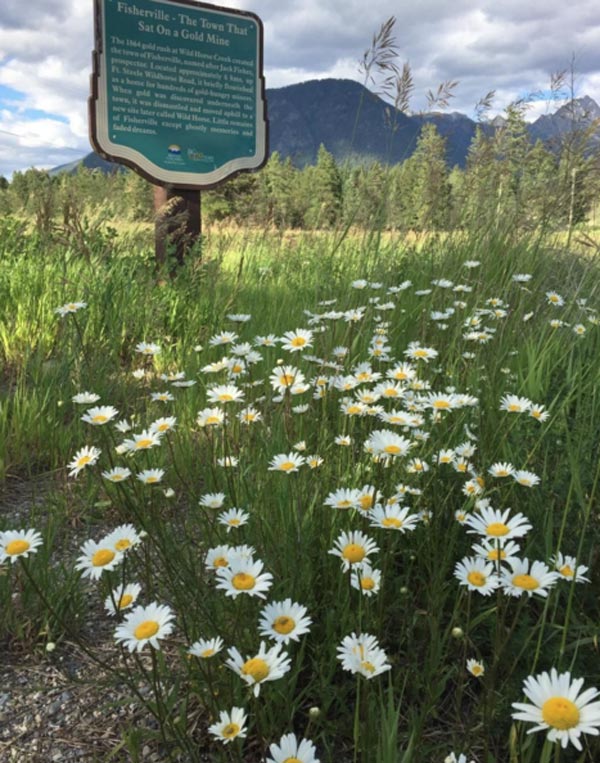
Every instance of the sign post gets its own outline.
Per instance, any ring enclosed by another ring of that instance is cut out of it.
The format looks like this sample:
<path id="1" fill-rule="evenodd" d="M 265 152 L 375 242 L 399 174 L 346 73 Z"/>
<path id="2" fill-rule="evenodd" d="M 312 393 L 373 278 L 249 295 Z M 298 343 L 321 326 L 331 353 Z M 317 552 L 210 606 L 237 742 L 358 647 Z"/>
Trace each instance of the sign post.
<path id="1" fill-rule="evenodd" d="M 199 190 L 212 188 L 241 171 L 259 169 L 267 160 L 268 128 L 263 70 L 263 29 L 261 20 L 252 13 L 222 8 L 193 0 L 95 0 L 95 44 L 89 103 L 90 137 L 94 150 L 108 160 L 127 165 L 151 182 L 167 190 L 155 192 L 155 198 L 162 210 L 162 219 L 157 222 L 157 243 L 160 230 L 173 234 L 168 220 L 170 207 L 176 207 L 175 213 L 187 218 L 184 235 L 178 237 L 188 247 L 200 233 Z M 178 260 L 182 259 L 183 251 L 177 251 Z"/>

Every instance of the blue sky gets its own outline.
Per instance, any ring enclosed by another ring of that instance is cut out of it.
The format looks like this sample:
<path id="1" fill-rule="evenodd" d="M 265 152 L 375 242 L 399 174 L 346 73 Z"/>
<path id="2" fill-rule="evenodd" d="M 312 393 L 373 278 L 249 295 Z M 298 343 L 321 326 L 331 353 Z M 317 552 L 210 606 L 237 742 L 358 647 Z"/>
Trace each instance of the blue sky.
<path id="1" fill-rule="evenodd" d="M 600 103 L 600 8 L 595 0 L 484 0 L 421 0 L 409 4 L 391 0 L 223 0 L 219 5 L 257 12 L 265 26 L 265 71 L 268 88 L 324 77 L 347 77 L 360 80 L 357 63 L 382 21 L 395 14 L 399 62 L 410 62 L 416 85 L 412 108 L 416 111 L 425 106 L 424 94 L 446 80 L 459 80 L 450 109 L 470 114 L 478 100 L 490 90 L 496 90 L 495 112 L 527 93 L 548 91 L 551 73 L 574 66 L 576 95 L 589 95 Z M 32 166 L 49 167 L 68 162 L 89 152 L 87 108 L 93 39 L 93 0 L 0 0 L 0 174 L 7 176 Z M 539 95 L 532 99 L 529 119 L 561 105 Z"/>

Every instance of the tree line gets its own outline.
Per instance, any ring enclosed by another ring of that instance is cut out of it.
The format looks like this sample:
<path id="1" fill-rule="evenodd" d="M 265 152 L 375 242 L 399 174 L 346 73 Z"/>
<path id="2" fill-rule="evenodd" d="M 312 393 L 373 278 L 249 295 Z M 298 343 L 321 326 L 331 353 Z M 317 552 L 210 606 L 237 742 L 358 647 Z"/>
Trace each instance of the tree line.
<path id="1" fill-rule="evenodd" d="M 487 227 L 502 218 L 518 228 L 572 228 L 575 224 L 588 220 L 600 198 L 600 150 L 589 150 L 596 125 L 574 128 L 552 146 L 530 141 L 522 110 L 516 106 L 507 108 L 506 119 L 493 130 L 479 125 L 470 145 L 464 168 L 447 166 L 446 142 L 432 122 L 423 125 L 414 153 L 400 164 L 338 162 L 322 144 L 314 164 L 300 168 L 274 151 L 262 171 L 237 175 L 214 190 L 202 194 L 203 221 L 278 228 L 327 229 L 346 226 L 395 230 L 438 231 Z M 15 173 L 11 181 L 0 182 L 0 213 L 32 216 L 39 229 L 52 228 L 59 220 L 65 227 L 83 215 L 100 214 L 108 220 L 152 221 L 154 212 L 152 186 L 130 170 L 106 174 L 97 170 L 55 175 L 34 169 Z"/>

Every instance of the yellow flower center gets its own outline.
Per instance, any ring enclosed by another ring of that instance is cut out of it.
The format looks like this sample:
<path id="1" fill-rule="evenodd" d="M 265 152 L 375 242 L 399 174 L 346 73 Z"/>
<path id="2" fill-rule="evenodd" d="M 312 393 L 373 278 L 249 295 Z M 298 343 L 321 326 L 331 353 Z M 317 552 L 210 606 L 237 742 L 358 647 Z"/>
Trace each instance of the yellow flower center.
<path id="1" fill-rule="evenodd" d="M 499 522 L 495 522 L 488 525 L 486 530 L 487 534 L 496 537 L 501 537 L 506 535 L 510 532 L 510 528 L 506 524 Z"/>
<path id="2" fill-rule="evenodd" d="M 80 457 L 77 462 L 77 467 L 81 468 L 91 462 L 91 456 L 87 455 Z"/>
<path id="3" fill-rule="evenodd" d="M 467 470 L 467 464 L 460 462 L 461 463 L 457 463 L 456 468 L 458 472 L 460 472 L 465 473 Z"/>
<path id="4" fill-rule="evenodd" d="M 134 597 L 130 594 L 123 594 L 117 603 L 117 609 L 123 609 L 129 606 L 132 602 Z"/>
<path id="5" fill-rule="evenodd" d="M 473 665 L 471 669 L 471 673 L 476 677 L 477 677 L 481 676 L 484 672 L 483 666 L 479 665 Z"/>
<path id="6" fill-rule="evenodd" d="M 255 657 L 245 662 L 241 670 L 242 674 L 251 676 L 256 683 L 257 683 L 263 680 L 269 675 L 270 670 L 266 661 L 261 658 Z"/>
<path id="7" fill-rule="evenodd" d="M 158 622 L 153 620 L 148 620 L 143 622 L 135 628 L 134 633 L 134 637 L 139 640 L 150 639 L 158 633 L 160 627 Z"/>
<path id="8" fill-rule="evenodd" d="M 307 340 L 303 337 L 299 336 L 295 336 L 291 341 L 291 345 L 294 347 L 301 347 L 305 345 Z"/>
<path id="9" fill-rule="evenodd" d="M 22 554 L 27 551 L 30 547 L 30 543 L 25 540 L 21 539 L 17 539 L 10 542 L 5 546 L 5 553 L 10 556 L 14 556 Z"/>
<path id="10" fill-rule="evenodd" d="M 215 650 L 211 648 L 210 648 L 203 650 L 201 653 L 201 657 L 206 658 L 213 656 L 215 654 Z"/>
<path id="11" fill-rule="evenodd" d="M 451 408 L 451 405 L 449 401 L 444 399 L 442 399 L 434 401 L 433 406 L 434 408 L 439 409 L 447 409 Z"/>
<path id="12" fill-rule="evenodd" d="M 144 438 L 137 441 L 136 446 L 137 449 L 143 449 L 151 447 L 154 441 L 150 438 Z"/>
<path id="13" fill-rule="evenodd" d="M 253 589 L 256 583 L 255 577 L 247 573 L 241 572 L 233 576 L 232 580 L 232 584 L 235 589 L 238 590 L 244 591 Z"/>
<path id="14" fill-rule="evenodd" d="M 213 564 L 214 567 L 226 567 L 228 566 L 228 562 L 226 558 L 222 556 L 214 559 Z"/>
<path id="15" fill-rule="evenodd" d="M 365 670 L 370 673 L 374 673 L 375 671 L 375 667 L 371 662 L 367 661 L 362 661 L 361 663 L 361 667 Z"/>
<path id="16" fill-rule="evenodd" d="M 291 461 L 285 461 L 279 466 L 280 470 L 285 471 L 290 471 L 296 467 L 295 463 Z"/>
<path id="17" fill-rule="evenodd" d="M 347 499 L 343 500 L 340 500 L 337 504 L 337 508 L 343 509 L 348 508 L 352 506 L 352 501 Z"/>
<path id="18" fill-rule="evenodd" d="M 110 480 L 114 482 L 122 481 L 124 479 L 124 475 L 120 473 L 116 473 L 112 475 L 111 474 Z"/>
<path id="19" fill-rule="evenodd" d="M 92 418 L 92 422 L 100 424 L 104 423 L 108 420 L 107 416 L 101 414 L 97 414 Z"/>
<path id="20" fill-rule="evenodd" d="M 295 377 L 294 375 L 288 374 L 282 374 L 279 378 L 281 384 L 285 386 L 289 386 L 293 384 Z"/>
<path id="21" fill-rule="evenodd" d="M 475 586 L 480 587 L 484 586 L 486 582 L 486 576 L 482 572 L 476 571 L 472 571 L 467 574 L 467 579 L 471 584 Z"/>
<path id="22" fill-rule="evenodd" d="M 400 453 L 401 453 L 401 448 L 397 445 L 389 444 L 391 445 L 387 445 L 383 448 L 383 452 L 384 452 L 391 455 L 396 455 Z"/>
<path id="23" fill-rule="evenodd" d="M 364 547 L 358 544 L 351 543 L 345 546 L 343 550 L 342 555 L 349 563 L 359 563 L 364 559 L 365 555 L 365 551 Z"/>
<path id="24" fill-rule="evenodd" d="M 355 415 L 359 414 L 363 411 L 362 410 L 361 406 L 357 405 L 351 405 L 347 410 L 347 414 L 350 415 Z"/>
<path id="25" fill-rule="evenodd" d="M 559 569 L 560 574 L 566 577 L 572 577 L 574 576 L 574 572 L 572 568 L 568 565 L 566 565 Z"/>
<path id="26" fill-rule="evenodd" d="M 277 617 L 274 621 L 272 625 L 273 629 L 279 634 L 286 635 L 293 631 L 296 625 L 294 619 L 288 616 L 283 615 Z"/>
<path id="27" fill-rule="evenodd" d="M 303 763 L 300 758 L 294 757 L 289 757 L 285 759 L 284 759 L 283 763 Z"/>
<path id="28" fill-rule="evenodd" d="M 511 412 L 518 412 L 521 410 L 521 406 L 516 403 L 512 403 L 508 405 L 508 411 Z"/>
<path id="29" fill-rule="evenodd" d="M 216 416 L 208 416 L 206 420 L 206 424 L 211 425 L 219 424 L 220 422 L 220 417 Z"/>
<path id="30" fill-rule="evenodd" d="M 567 730 L 573 728 L 578 725 L 580 717 L 580 712 L 576 705 L 570 700 L 564 697 L 551 697 L 542 705 L 542 716 L 544 721 L 551 727 L 561 730 Z"/>
<path id="31" fill-rule="evenodd" d="M 367 590 L 369 591 L 374 589 L 376 585 L 375 580 L 370 577 L 363 577 L 360 581 L 360 585 L 363 590 Z"/>
<path id="32" fill-rule="evenodd" d="M 94 553 L 91 559 L 92 565 L 95 567 L 101 567 L 106 565 L 113 561 L 116 555 L 114 551 L 110 549 L 100 549 Z"/>
<path id="33" fill-rule="evenodd" d="M 505 551 L 502 549 L 490 549 L 487 554 L 487 558 L 492 561 L 496 561 L 506 559 L 507 556 Z"/>
<path id="34" fill-rule="evenodd" d="M 123 551 L 127 549 L 131 546 L 131 544 L 130 540 L 126 538 L 122 538 L 115 543 L 114 546 L 117 551 Z"/>
<path id="35" fill-rule="evenodd" d="M 151 475 L 146 478 L 146 484 L 153 484 L 159 481 L 158 478 L 158 477 Z"/>
<path id="36" fill-rule="evenodd" d="M 398 528 L 402 527 L 403 523 L 399 518 L 395 517 L 387 517 L 382 520 L 382 525 L 385 527 L 389 527 Z"/>
<path id="37" fill-rule="evenodd" d="M 229 393 L 223 393 L 219 396 L 219 400 L 222 402 L 228 402 L 233 400 L 233 396 Z"/>
<path id="38" fill-rule="evenodd" d="M 424 358 L 427 357 L 428 352 L 424 349 L 416 349 L 413 354 L 414 354 L 414 357 L 420 358 Z"/>
<path id="39" fill-rule="evenodd" d="M 374 497 L 370 494 L 368 494 L 360 497 L 358 501 L 361 510 L 366 511 L 370 510 L 373 504 Z"/>
<path id="40" fill-rule="evenodd" d="M 159 425 L 158 424 L 157 431 L 161 432 L 165 432 L 169 430 L 170 426 L 170 425 L 166 423 L 163 423 Z"/>
<path id="41" fill-rule="evenodd" d="M 239 526 L 241 521 L 240 519 L 234 518 L 229 520 L 228 524 L 232 526 Z"/>
<path id="42" fill-rule="evenodd" d="M 528 574 L 521 574 L 513 577 L 512 581 L 514 586 L 521 588 L 525 590 L 532 591 L 539 587 L 539 581 L 535 578 Z"/>
<path id="43" fill-rule="evenodd" d="M 223 727 L 221 734 L 224 738 L 231 739 L 238 735 L 240 730 L 240 726 L 234 723 L 230 723 Z"/>

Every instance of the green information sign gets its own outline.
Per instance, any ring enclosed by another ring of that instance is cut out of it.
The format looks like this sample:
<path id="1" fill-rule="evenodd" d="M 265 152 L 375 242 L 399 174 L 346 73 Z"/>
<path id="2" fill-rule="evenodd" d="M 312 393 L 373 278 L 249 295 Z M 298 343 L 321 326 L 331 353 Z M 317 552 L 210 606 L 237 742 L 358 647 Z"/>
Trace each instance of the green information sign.
<path id="1" fill-rule="evenodd" d="M 107 159 L 128 165 L 153 182 L 178 188 L 210 188 L 239 171 L 256 169 L 266 162 L 268 129 L 262 65 L 263 31 L 261 20 L 253 14 L 223 8 L 189 0 L 95 0 L 96 47 L 90 101 L 90 136 L 95 150 Z"/>

